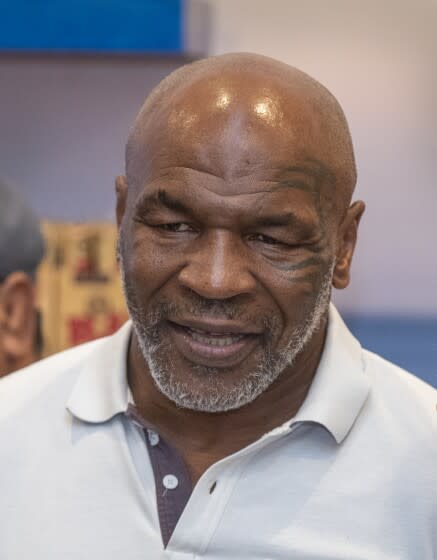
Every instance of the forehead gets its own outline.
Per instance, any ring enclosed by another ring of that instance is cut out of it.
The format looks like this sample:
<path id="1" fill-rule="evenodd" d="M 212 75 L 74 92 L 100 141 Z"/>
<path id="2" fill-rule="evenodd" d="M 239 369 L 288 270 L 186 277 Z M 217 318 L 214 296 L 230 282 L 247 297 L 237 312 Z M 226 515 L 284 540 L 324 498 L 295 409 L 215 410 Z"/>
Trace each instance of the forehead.
<path id="1" fill-rule="evenodd" d="M 203 187 L 223 196 L 236 196 L 272 190 L 292 182 L 303 190 L 314 193 L 329 189 L 331 198 L 336 175 L 336 155 L 329 140 L 329 126 L 312 96 L 298 88 L 284 88 L 284 84 L 263 81 L 253 76 L 244 80 L 232 75 L 227 77 L 213 78 L 186 88 L 169 96 L 167 102 L 154 111 L 145 128 L 141 147 L 136 156 L 144 159 L 144 174 L 140 184 L 150 185 L 160 179 L 185 181 L 191 186 Z"/>

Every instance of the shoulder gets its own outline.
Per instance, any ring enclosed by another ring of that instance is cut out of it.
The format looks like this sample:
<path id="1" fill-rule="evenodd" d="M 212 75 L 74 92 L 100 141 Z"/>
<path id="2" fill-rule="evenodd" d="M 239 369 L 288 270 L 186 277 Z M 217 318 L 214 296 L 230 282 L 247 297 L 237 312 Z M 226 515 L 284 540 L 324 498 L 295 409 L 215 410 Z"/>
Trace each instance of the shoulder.
<path id="1" fill-rule="evenodd" d="M 372 389 L 370 399 L 385 416 L 388 423 L 391 418 L 398 432 L 415 437 L 416 441 L 420 441 L 424 438 L 428 440 L 432 447 L 436 450 L 435 441 L 437 434 L 437 390 L 414 375 L 377 355 L 367 350 L 363 350 L 363 356 L 366 374 L 370 377 Z"/>
<path id="2" fill-rule="evenodd" d="M 5 377 L 0 380 L 0 428 L 4 421 L 10 420 L 23 412 L 23 417 L 30 417 L 33 408 L 43 401 L 48 413 L 53 399 L 65 401 L 73 384 L 86 363 L 89 356 L 100 349 L 106 339 L 99 339 L 59 353 L 49 357 Z"/>

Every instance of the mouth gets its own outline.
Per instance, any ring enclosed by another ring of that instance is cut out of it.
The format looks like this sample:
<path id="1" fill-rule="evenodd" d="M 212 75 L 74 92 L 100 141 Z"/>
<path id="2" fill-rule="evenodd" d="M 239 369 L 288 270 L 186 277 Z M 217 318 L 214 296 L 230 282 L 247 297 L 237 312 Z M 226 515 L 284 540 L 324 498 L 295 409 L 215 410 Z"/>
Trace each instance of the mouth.
<path id="1" fill-rule="evenodd" d="M 179 323 L 168 321 L 170 335 L 178 351 L 189 361 L 198 365 L 213 367 L 229 367 L 237 365 L 246 359 L 260 341 L 261 333 L 252 332 L 241 326 L 224 323 L 207 323 L 189 322 Z"/>

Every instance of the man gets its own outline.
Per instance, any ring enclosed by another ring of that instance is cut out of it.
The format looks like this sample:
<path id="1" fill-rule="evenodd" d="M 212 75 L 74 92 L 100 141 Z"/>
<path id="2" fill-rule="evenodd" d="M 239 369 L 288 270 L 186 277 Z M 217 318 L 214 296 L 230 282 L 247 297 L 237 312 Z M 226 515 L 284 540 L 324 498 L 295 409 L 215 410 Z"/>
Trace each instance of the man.
<path id="1" fill-rule="evenodd" d="M 19 194 L 0 182 L 0 377 L 27 366 L 40 357 L 41 349 L 41 334 L 38 314 L 35 308 L 35 293 L 34 278 L 36 270 L 44 254 L 44 244 L 37 218 Z"/>
<path id="2" fill-rule="evenodd" d="M 436 549 L 436 393 L 432 388 L 360 347 L 329 302 L 332 285 L 340 289 L 347 287 L 363 202 L 350 203 L 356 178 L 352 146 L 345 118 L 336 100 L 324 87 L 302 72 L 262 56 L 239 54 L 207 59 L 179 69 L 163 81 L 146 101 L 133 126 L 126 148 L 126 177 L 117 178 L 117 215 L 120 231 L 118 252 L 131 321 L 112 337 L 60 354 L 0 384 L 0 447 L 2 451 L 0 557 L 11 559 L 188 559 L 433 559 Z"/>

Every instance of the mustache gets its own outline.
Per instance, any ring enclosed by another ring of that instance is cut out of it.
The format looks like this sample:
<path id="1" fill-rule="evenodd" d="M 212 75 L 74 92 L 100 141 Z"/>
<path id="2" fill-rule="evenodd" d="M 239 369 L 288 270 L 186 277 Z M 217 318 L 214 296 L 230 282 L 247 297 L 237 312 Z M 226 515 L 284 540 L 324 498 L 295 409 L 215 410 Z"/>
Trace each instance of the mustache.
<path id="1" fill-rule="evenodd" d="M 280 321 L 276 316 L 263 314 L 249 315 L 245 309 L 245 304 L 238 296 L 231 299 L 221 300 L 204 298 L 193 292 L 184 295 L 184 300 L 180 303 L 161 298 L 152 307 L 147 310 L 147 318 L 143 313 L 142 308 L 137 299 L 137 295 L 125 274 L 123 258 L 121 247 L 121 234 L 117 240 L 116 252 L 125 298 L 131 315 L 141 317 L 142 329 L 147 332 L 156 331 L 157 327 L 164 322 L 170 320 L 177 322 L 178 319 L 182 320 L 188 318 L 195 320 L 200 320 L 207 316 L 212 319 L 233 321 L 237 320 L 244 324 L 250 325 L 266 333 L 266 338 L 270 338 L 281 328 Z"/>
<path id="2" fill-rule="evenodd" d="M 149 309 L 147 315 L 147 329 L 154 329 L 160 324 L 168 320 L 176 322 L 188 318 L 195 320 L 201 320 L 206 316 L 212 319 L 233 321 L 237 320 L 242 323 L 253 326 L 269 333 L 275 332 L 279 326 L 276 318 L 265 315 L 255 317 L 247 313 L 242 305 L 230 301 L 206 299 L 196 296 L 192 294 L 189 301 L 178 303 L 161 299 L 154 304 L 153 308 Z"/>

